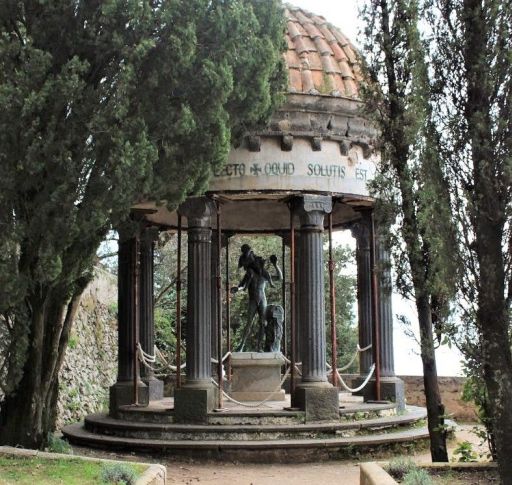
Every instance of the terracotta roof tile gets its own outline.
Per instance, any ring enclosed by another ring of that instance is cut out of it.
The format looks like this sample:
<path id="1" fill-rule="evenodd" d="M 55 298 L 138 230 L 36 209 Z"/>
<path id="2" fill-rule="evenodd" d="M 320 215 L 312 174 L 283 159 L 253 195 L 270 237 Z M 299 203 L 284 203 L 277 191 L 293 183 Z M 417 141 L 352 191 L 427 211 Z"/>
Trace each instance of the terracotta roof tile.
<path id="1" fill-rule="evenodd" d="M 326 19 L 324 17 L 315 15 L 312 15 L 311 18 L 315 24 L 321 26 L 327 23 Z"/>
<path id="2" fill-rule="evenodd" d="M 349 78 L 345 78 L 343 79 L 345 86 L 345 90 L 346 92 L 349 97 L 356 97 L 358 93 L 357 85 L 356 84 L 354 80 Z"/>
<path id="3" fill-rule="evenodd" d="M 295 45 L 295 49 L 299 55 L 304 52 L 308 52 L 308 48 L 306 47 L 302 36 L 298 36 L 293 39 L 294 45 Z"/>
<path id="4" fill-rule="evenodd" d="M 286 66 L 287 65 L 289 69 L 292 68 L 300 69 L 301 65 L 301 61 L 295 50 L 288 50 L 285 55 Z"/>
<path id="5" fill-rule="evenodd" d="M 288 21 L 287 24 L 287 31 L 289 36 L 292 40 L 301 35 L 299 30 L 298 28 L 298 24 L 292 21 Z"/>
<path id="6" fill-rule="evenodd" d="M 308 23 L 313 23 L 313 21 L 311 17 L 311 14 L 306 15 L 304 11 L 300 9 L 298 9 L 298 10 L 294 12 L 294 14 L 298 20 L 298 21 L 304 25 Z"/>
<path id="7" fill-rule="evenodd" d="M 354 64 L 359 61 L 358 60 L 357 56 L 354 49 L 349 45 L 347 45 L 343 47 L 343 48 L 349 59 L 352 64 Z"/>
<path id="8" fill-rule="evenodd" d="M 318 51 L 321 55 L 326 55 L 333 56 L 333 52 L 331 48 L 327 42 L 322 38 L 316 38 L 315 40 L 315 44 Z"/>
<path id="9" fill-rule="evenodd" d="M 337 39 L 327 25 L 323 24 L 325 25 L 320 26 L 320 30 L 323 34 L 327 42 L 331 43 L 332 42 L 337 42 Z"/>
<path id="10" fill-rule="evenodd" d="M 286 34 L 285 37 L 287 44 L 287 49 L 290 50 L 295 49 L 295 47 L 293 43 L 292 39 L 291 39 L 289 34 Z"/>
<path id="11" fill-rule="evenodd" d="M 290 9 L 285 9 L 284 14 L 285 12 L 285 17 L 287 20 L 298 21 L 294 14 L 293 13 Z"/>
<path id="12" fill-rule="evenodd" d="M 289 87 L 290 92 L 303 92 L 302 85 L 302 77 L 300 69 L 289 69 L 288 73 L 288 77 Z"/>
<path id="13" fill-rule="evenodd" d="M 347 56 L 340 45 L 336 42 L 333 42 L 329 44 L 334 54 L 334 57 L 336 61 L 344 61 L 349 60 Z"/>
<path id="14" fill-rule="evenodd" d="M 287 38 L 288 50 L 284 56 L 289 70 L 289 91 L 295 93 L 314 94 L 358 98 L 359 84 L 363 78 L 356 49 L 341 32 L 326 21 L 323 17 L 314 15 L 302 9 L 288 5 L 284 8 L 287 21 Z"/>
<path id="15" fill-rule="evenodd" d="M 310 93 L 315 90 L 315 85 L 313 79 L 312 72 L 308 69 L 304 69 L 301 71 L 302 79 L 302 92 L 306 93 Z"/>
<path id="16" fill-rule="evenodd" d="M 334 79 L 335 81 L 336 89 L 340 92 L 341 96 L 347 96 L 345 85 L 341 76 L 340 75 L 336 75 Z"/>
<path id="17" fill-rule="evenodd" d="M 308 34 L 311 38 L 316 39 L 317 37 L 321 37 L 323 38 L 324 36 L 318 28 L 313 23 L 309 23 L 304 25 L 304 27 Z"/>
<path id="18" fill-rule="evenodd" d="M 323 66 L 323 70 L 327 73 L 339 73 L 341 72 L 340 67 L 335 61 L 333 57 L 329 55 L 325 55 L 321 57 L 321 58 Z"/>
<path id="19" fill-rule="evenodd" d="M 313 70 L 323 70 L 323 64 L 321 58 L 321 56 L 316 52 L 310 52 L 306 54 L 303 57 L 307 58 L 309 64 L 309 68 Z"/>
<path id="20" fill-rule="evenodd" d="M 355 76 L 353 71 L 349 66 L 349 64 L 345 61 L 340 61 L 339 65 L 343 78 L 355 79 Z"/>

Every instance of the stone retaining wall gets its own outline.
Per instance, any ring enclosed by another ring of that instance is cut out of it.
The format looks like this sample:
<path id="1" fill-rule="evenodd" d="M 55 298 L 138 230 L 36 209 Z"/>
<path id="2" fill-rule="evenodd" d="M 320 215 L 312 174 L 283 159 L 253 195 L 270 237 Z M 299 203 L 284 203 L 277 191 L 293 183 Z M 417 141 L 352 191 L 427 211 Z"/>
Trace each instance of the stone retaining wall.
<path id="1" fill-rule="evenodd" d="M 451 377 L 442 376 L 438 377 L 442 400 L 448 415 L 457 422 L 473 422 L 477 420 L 477 416 L 475 407 L 473 403 L 464 402 L 461 397 L 465 380 L 465 377 Z M 423 381 L 423 376 L 399 376 L 405 382 L 406 401 L 408 405 L 422 406 L 426 406 Z"/>
<path id="2" fill-rule="evenodd" d="M 78 421 L 88 414 L 108 409 L 108 389 L 115 381 L 117 369 L 117 277 L 105 270 L 97 267 L 95 278 L 84 291 L 72 330 L 66 355 L 59 377 L 60 393 L 58 404 L 58 414 L 57 427 L 59 428 L 66 424 Z"/>

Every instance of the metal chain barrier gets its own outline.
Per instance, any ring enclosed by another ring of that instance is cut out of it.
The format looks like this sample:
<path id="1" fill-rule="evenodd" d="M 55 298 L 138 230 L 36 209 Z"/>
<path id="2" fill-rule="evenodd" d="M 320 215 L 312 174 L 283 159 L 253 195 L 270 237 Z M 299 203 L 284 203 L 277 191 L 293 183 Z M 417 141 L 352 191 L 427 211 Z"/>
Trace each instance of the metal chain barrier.
<path id="1" fill-rule="evenodd" d="M 284 383 L 290 372 L 290 366 L 287 366 L 287 369 L 279 385 L 276 390 L 271 392 L 268 397 L 261 401 L 257 403 L 252 403 L 250 404 L 241 402 L 236 400 L 230 396 L 223 390 L 223 396 L 231 402 L 241 406 L 250 408 L 254 408 L 262 406 L 267 407 L 271 407 L 264 404 L 268 401 L 273 397 L 273 394 L 280 391 Z M 217 382 L 212 378 L 212 381 L 217 388 L 219 387 Z"/>

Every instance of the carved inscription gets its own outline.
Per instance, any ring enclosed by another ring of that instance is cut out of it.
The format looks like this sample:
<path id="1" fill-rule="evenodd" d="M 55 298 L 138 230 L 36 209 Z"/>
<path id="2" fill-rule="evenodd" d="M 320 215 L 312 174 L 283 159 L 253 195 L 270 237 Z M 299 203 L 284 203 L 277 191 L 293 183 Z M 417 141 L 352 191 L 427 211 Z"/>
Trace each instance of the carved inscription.
<path id="1" fill-rule="evenodd" d="M 344 179 L 348 177 L 362 182 L 366 182 L 372 178 L 371 172 L 366 168 L 359 167 L 351 168 L 345 165 L 339 164 L 312 163 L 298 164 L 298 166 L 292 162 L 268 162 L 264 163 L 254 162 L 250 164 L 240 163 L 228 163 L 221 169 L 214 173 L 214 177 L 242 177 L 246 176 L 259 177 L 280 177 L 303 176 L 314 178 Z"/>
<path id="2" fill-rule="evenodd" d="M 311 163 L 307 165 L 307 175 L 310 176 L 320 177 L 324 177 L 345 178 L 346 167 L 341 165 L 335 165 L 313 164 Z"/>

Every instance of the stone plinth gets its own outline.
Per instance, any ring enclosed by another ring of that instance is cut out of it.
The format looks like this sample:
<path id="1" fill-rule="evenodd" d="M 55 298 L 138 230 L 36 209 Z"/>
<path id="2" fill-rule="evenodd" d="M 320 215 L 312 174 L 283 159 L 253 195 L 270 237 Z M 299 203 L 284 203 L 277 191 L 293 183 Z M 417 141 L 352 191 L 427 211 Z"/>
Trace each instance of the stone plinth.
<path id="1" fill-rule="evenodd" d="M 281 401 L 285 401 L 285 391 L 281 388 L 281 368 L 285 362 L 281 352 L 266 352 L 262 353 L 252 352 L 238 352 L 232 353 L 231 362 L 232 372 L 231 397 L 240 401 L 261 401 L 270 397 L 270 400 Z"/>
<path id="2" fill-rule="evenodd" d="M 405 391 L 404 382 L 400 379 L 396 377 L 381 377 L 381 400 L 396 402 L 398 411 L 403 411 L 406 405 L 405 398 Z M 376 399 L 375 378 L 372 378 L 362 390 L 355 393 L 353 395 L 363 396 L 365 402 L 374 400 Z M 352 381 L 351 385 L 355 388 L 361 385 L 364 380 L 364 376 L 361 376 Z"/>

